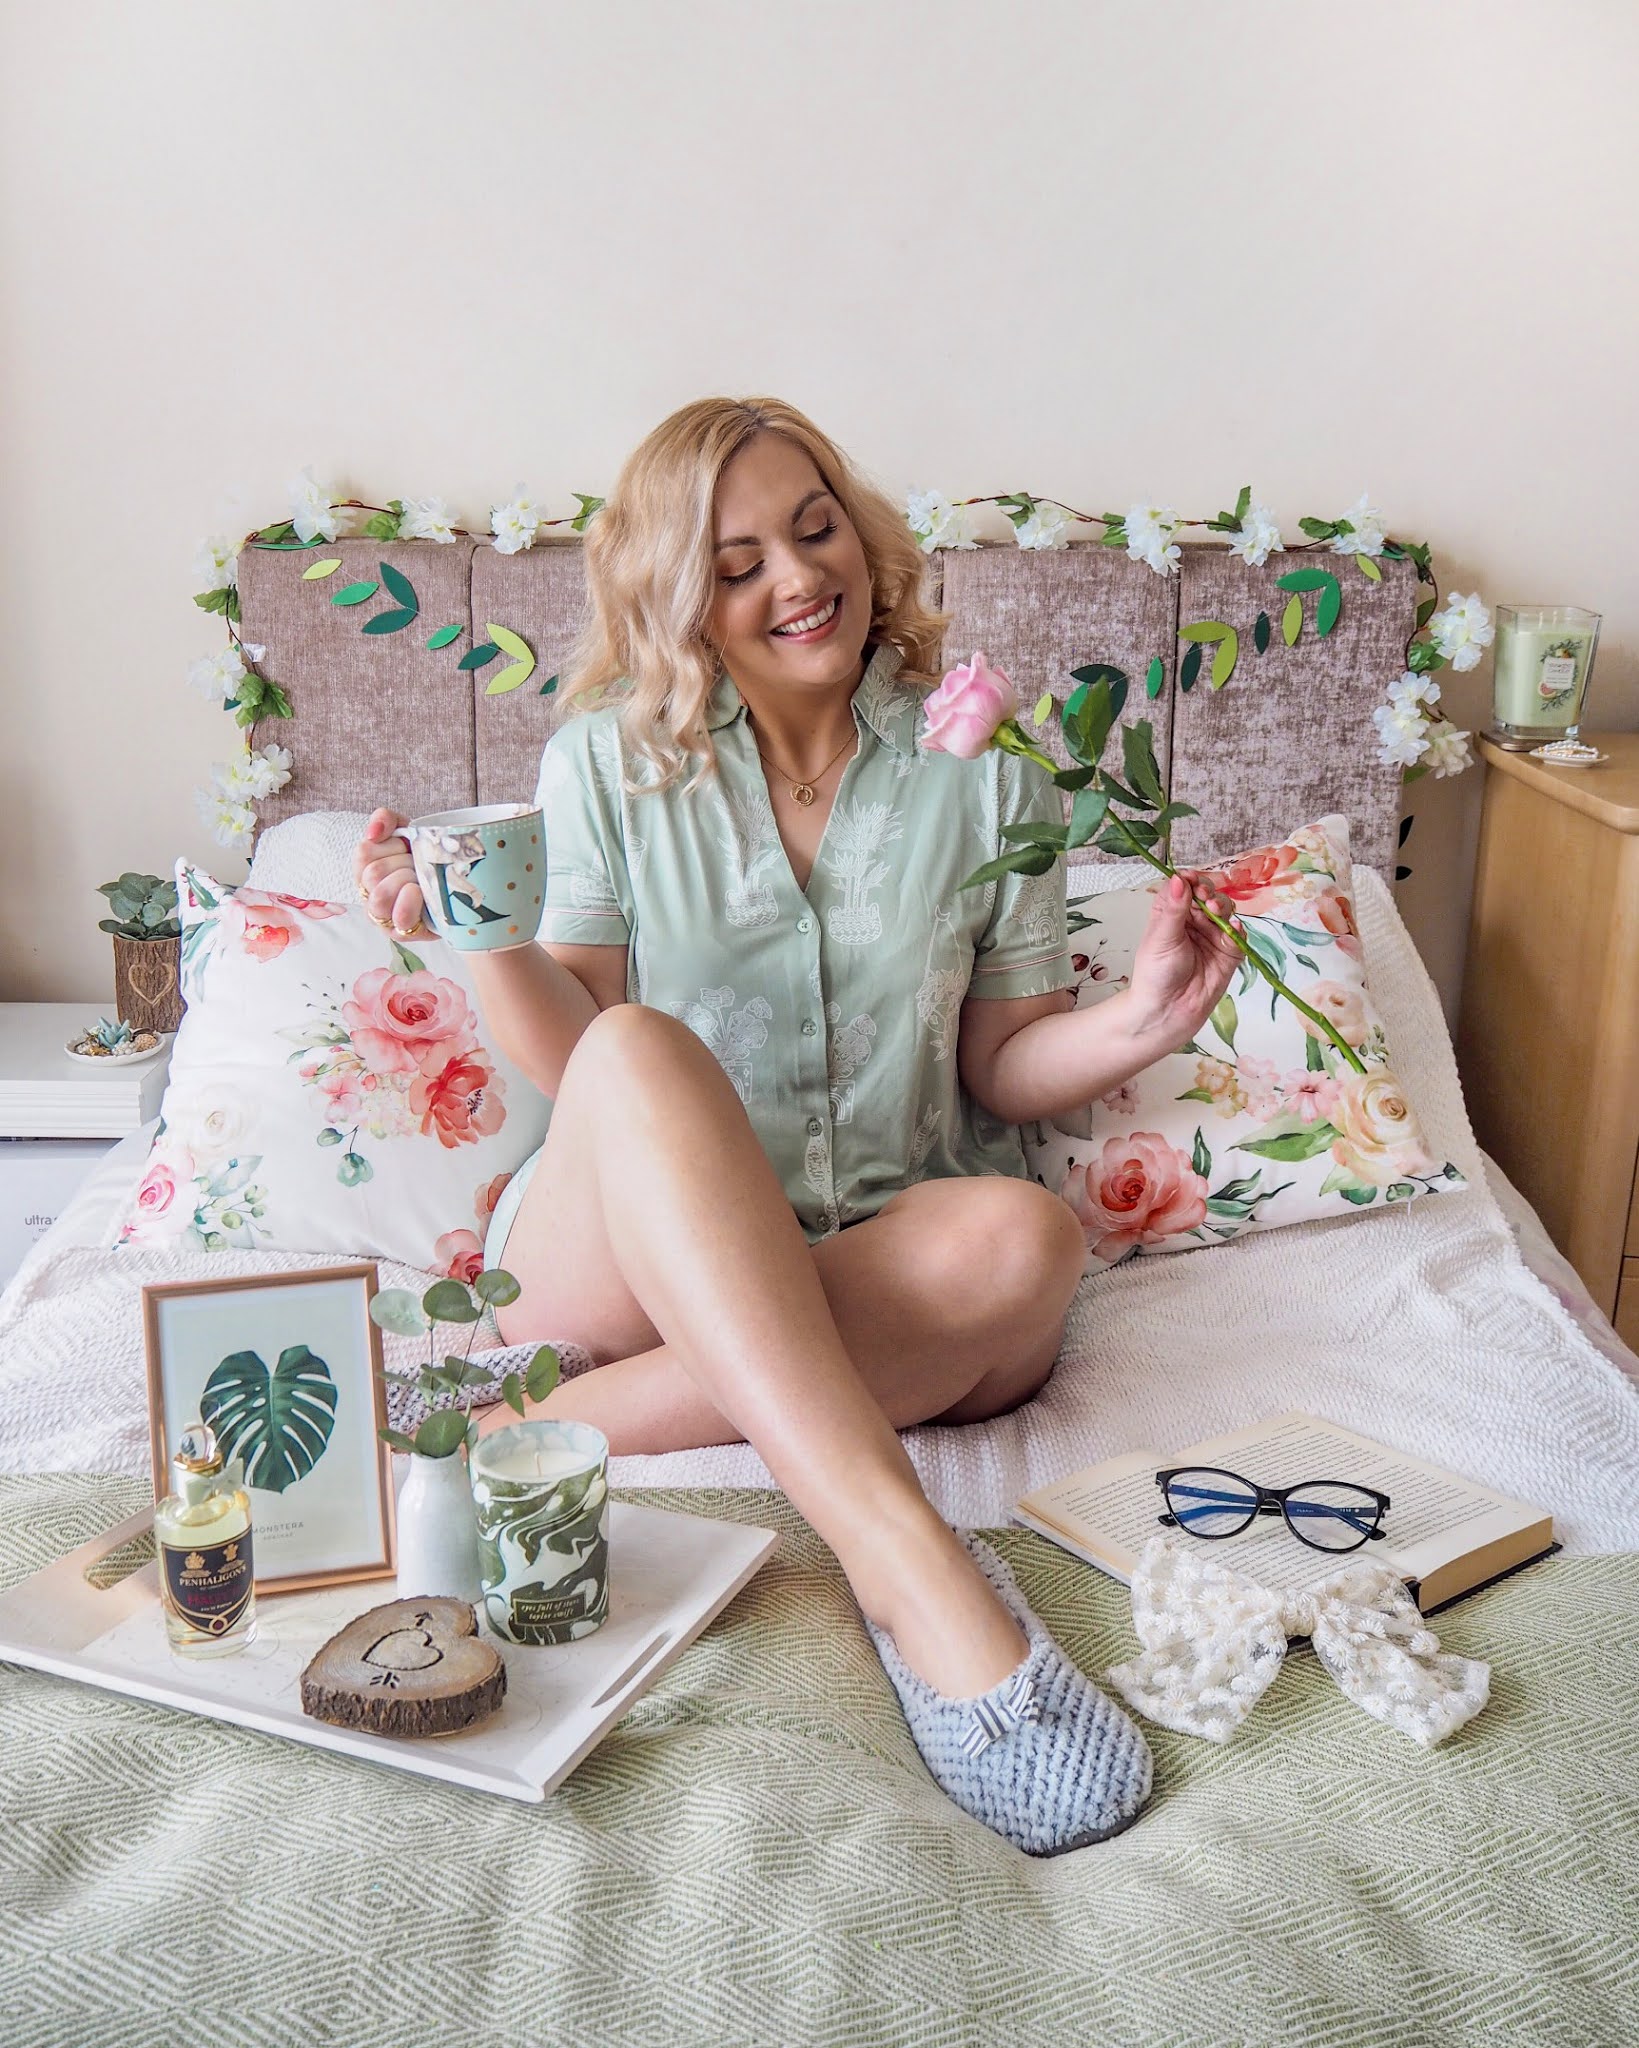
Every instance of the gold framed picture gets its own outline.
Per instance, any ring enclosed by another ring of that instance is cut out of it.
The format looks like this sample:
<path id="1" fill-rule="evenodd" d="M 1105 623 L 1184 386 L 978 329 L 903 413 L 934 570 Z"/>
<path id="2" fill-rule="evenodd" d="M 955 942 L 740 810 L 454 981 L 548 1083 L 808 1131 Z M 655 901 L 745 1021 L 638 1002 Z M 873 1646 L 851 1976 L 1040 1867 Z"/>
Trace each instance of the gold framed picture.
<path id="1" fill-rule="evenodd" d="M 387 1420 L 380 1334 L 368 1311 L 379 1281 L 376 1265 L 367 1262 L 319 1270 L 147 1285 L 142 1290 L 153 1479 L 156 1501 L 170 1490 L 170 1465 L 179 1437 L 196 1420 L 210 1424 L 226 1461 L 241 1458 L 252 1509 L 257 1595 L 393 1576 L 396 1558 L 391 1452 L 377 1433 Z"/>

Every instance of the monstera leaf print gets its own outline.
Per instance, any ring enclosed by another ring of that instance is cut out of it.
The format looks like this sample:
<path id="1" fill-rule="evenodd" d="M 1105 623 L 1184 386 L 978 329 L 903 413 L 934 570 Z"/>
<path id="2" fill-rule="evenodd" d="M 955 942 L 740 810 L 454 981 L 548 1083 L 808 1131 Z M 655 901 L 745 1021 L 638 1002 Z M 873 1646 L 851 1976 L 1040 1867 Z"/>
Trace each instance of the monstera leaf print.
<path id="1" fill-rule="evenodd" d="M 285 1349 L 272 1373 L 255 1351 L 242 1351 L 224 1358 L 210 1375 L 201 1398 L 201 1419 L 214 1430 L 224 1458 L 244 1457 L 247 1485 L 279 1493 L 311 1472 L 326 1449 L 334 1424 L 338 1392 L 325 1362 L 302 1343 Z"/>

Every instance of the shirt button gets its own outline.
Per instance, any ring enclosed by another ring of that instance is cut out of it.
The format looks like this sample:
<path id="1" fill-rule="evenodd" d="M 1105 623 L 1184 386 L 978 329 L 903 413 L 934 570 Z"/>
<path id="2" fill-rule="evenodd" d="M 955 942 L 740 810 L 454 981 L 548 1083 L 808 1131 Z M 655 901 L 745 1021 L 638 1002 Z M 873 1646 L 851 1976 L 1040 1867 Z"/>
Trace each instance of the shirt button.
<path id="1" fill-rule="evenodd" d="M 823 1126 L 820 1120 L 816 1117 L 810 1117 L 807 1122 L 807 1131 L 810 1136 L 818 1136 L 822 1134 Z"/>
<path id="2" fill-rule="evenodd" d="M 801 1028 L 802 1034 L 806 1037 L 814 1037 L 818 1028 L 814 1019 L 806 1018 L 802 1021 Z"/>
<path id="3" fill-rule="evenodd" d="M 807 935 L 813 930 L 813 920 L 807 916 L 802 916 L 797 923 L 797 929 L 800 934 Z"/>

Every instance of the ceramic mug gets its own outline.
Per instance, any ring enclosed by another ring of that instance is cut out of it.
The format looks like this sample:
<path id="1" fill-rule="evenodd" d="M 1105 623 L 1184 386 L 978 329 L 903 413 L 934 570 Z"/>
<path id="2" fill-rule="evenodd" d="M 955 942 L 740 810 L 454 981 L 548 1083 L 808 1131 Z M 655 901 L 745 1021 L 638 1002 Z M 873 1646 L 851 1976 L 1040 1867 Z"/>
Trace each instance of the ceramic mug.
<path id="1" fill-rule="evenodd" d="M 403 829 L 425 902 L 427 918 L 442 939 L 459 951 L 503 950 L 532 942 L 538 932 L 544 899 L 545 837 L 541 810 L 522 804 L 499 804 L 446 811 L 413 819 Z"/>
<path id="2" fill-rule="evenodd" d="M 477 1528 L 483 1616 L 494 1633 L 515 1644 L 558 1644 L 588 1635 L 602 1625 L 608 1613 L 608 1443 L 602 1432 L 585 1423 L 537 1418 L 508 1425 L 480 1438 L 470 1455 L 469 1468 Z"/>

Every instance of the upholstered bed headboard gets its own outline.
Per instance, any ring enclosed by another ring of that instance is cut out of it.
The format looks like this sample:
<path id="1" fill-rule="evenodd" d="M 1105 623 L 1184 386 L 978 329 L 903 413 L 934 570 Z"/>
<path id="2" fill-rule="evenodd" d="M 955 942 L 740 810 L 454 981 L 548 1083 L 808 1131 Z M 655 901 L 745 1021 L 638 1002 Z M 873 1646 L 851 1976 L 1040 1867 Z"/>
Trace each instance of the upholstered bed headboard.
<path id="1" fill-rule="evenodd" d="M 1354 858 L 1393 876 L 1401 805 L 1401 770 L 1379 760 L 1371 712 L 1400 671 L 1416 621 L 1418 583 L 1410 560 L 1379 558 L 1381 582 L 1371 582 L 1346 555 L 1286 551 L 1251 569 L 1214 544 L 1183 544 L 1179 574 L 1165 578 L 1116 549 L 1089 542 L 1054 551 L 1022 551 L 1010 542 L 936 553 L 928 562 L 928 598 L 950 616 L 944 651 L 947 666 L 979 649 L 1010 674 L 1028 701 L 1046 687 L 1067 695 L 1072 668 L 1108 662 L 1131 678 L 1124 718 L 1149 717 L 1168 794 L 1198 809 L 1174 831 L 1174 857 L 1192 864 L 1268 840 L 1333 810 L 1350 817 Z M 326 579 L 304 579 L 315 553 L 244 549 L 238 569 L 243 638 L 267 650 L 258 667 L 290 697 L 294 719 L 263 721 L 253 738 L 291 747 L 293 779 L 260 807 L 261 827 L 300 811 L 391 806 L 406 814 L 532 796 L 541 747 L 565 713 L 559 698 L 539 691 L 568 658 L 586 602 L 580 541 L 546 541 L 510 557 L 484 544 L 341 540 L 319 551 L 343 565 Z M 413 626 L 389 634 L 363 632 L 367 619 L 394 601 L 338 607 L 329 600 L 350 581 L 378 580 L 384 555 L 410 580 L 420 609 Z M 1329 569 L 1341 584 L 1342 609 L 1329 635 L 1317 633 L 1315 594 L 1305 594 L 1302 632 L 1288 647 L 1279 626 L 1290 595 L 1276 579 L 1298 567 Z M 492 621 L 521 636 L 537 658 L 534 676 L 507 694 L 486 694 L 508 656 L 474 672 L 457 666 Z M 1191 643 L 1179 629 L 1198 621 L 1220 621 L 1238 632 L 1237 666 L 1222 690 L 1210 687 L 1211 645 L 1191 689 L 1180 685 Z M 461 634 L 436 652 L 425 645 L 437 628 L 460 624 Z M 1270 622 L 1267 648 L 1258 653 L 1253 630 L 1260 610 Z M 1162 664 L 1158 694 L 1145 697 L 1151 658 Z M 1109 765 L 1121 770 L 1118 738 Z M 1048 751 L 1062 753 L 1052 727 Z"/>

